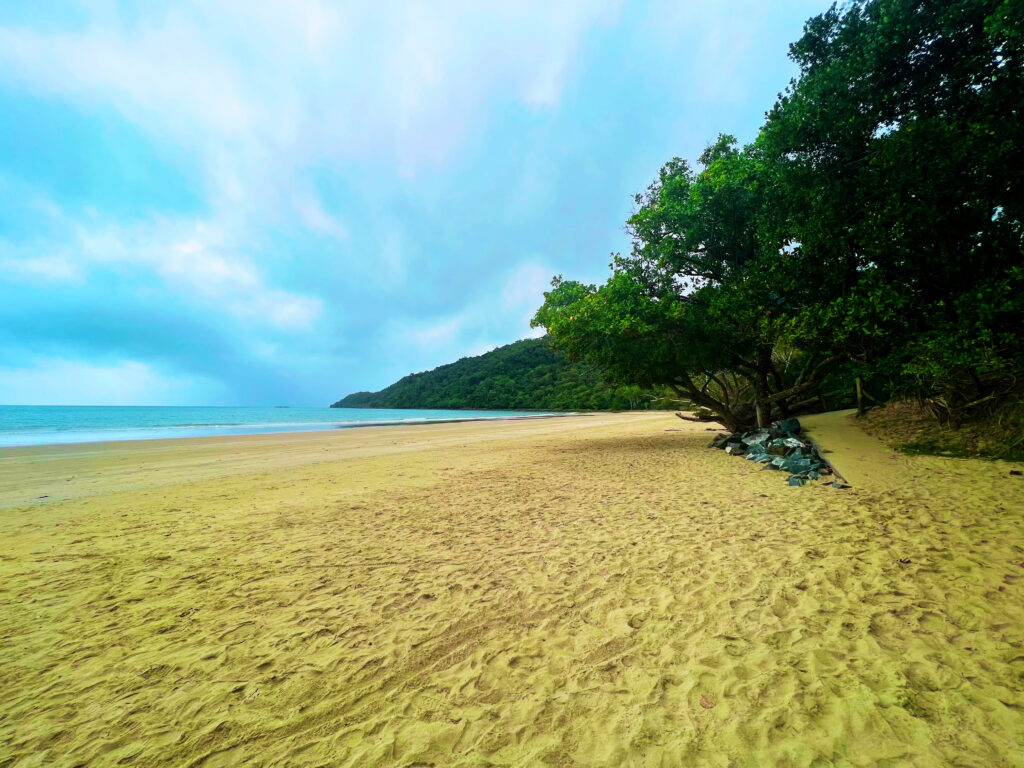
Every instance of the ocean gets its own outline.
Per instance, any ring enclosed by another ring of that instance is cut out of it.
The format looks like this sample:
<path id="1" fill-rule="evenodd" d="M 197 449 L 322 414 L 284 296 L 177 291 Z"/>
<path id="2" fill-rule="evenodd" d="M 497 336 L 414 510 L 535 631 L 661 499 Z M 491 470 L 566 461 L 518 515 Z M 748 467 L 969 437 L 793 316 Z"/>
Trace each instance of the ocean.
<path id="1" fill-rule="evenodd" d="M 0 447 L 107 441 L 137 440 L 329 430 L 366 426 L 408 425 L 436 422 L 538 417 L 552 414 L 535 412 L 452 410 L 407 410 L 292 407 L 88 406 L 0 406 Z"/>

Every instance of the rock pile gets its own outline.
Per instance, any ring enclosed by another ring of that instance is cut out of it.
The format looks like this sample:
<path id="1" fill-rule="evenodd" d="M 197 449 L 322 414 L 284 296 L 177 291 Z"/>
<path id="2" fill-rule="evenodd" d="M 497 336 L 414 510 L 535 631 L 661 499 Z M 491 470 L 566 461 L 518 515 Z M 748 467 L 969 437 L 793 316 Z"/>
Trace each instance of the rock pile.
<path id="1" fill-rule="evenodd" d="M 801 436 L 802 428 L 797 418 L 791 418 L 771 423 L 769 428 L 742 433 L 720 434 L 708 446 L 720 449 L 731 455 L 745 455 L 748 460 L 764 464 L 766 469 L 789 472 L 788 483 L 792 486 L 802 486 L 810 481 L 834 474 L 833 469 L 821 455 L 817 447 L 806 436 Z M 836 481 L 824 484 L 838 488 L 850 487 Z"/>

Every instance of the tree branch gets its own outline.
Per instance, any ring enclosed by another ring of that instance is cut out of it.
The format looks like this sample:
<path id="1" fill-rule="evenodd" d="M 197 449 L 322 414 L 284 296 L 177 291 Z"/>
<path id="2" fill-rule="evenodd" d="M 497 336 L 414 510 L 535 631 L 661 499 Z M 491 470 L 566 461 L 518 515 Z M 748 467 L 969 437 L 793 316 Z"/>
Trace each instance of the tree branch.
<path id="1" fill-rule="evenodd" d="M 715 420 L 711 419 L 705 419 L 697 417 L 686 416 L 679 412 L 676 412 L 675 415 L 679 418 L 686 421 L 701 423 L 708 423 Z"/>
<path id="2" fill-rule="evenodd" d="M 820 362 L 814 369 L 809 379 L 780 392 L 775 393 L 769 396 L 767 400 L 770 404 L 783 399 L 787 399 L 796 395 L 801 394 L 814 388 L 819 384 L 819 377 L 821 372 L 831 365 L 843 359 L 843 355 L 836 355 Z"/>

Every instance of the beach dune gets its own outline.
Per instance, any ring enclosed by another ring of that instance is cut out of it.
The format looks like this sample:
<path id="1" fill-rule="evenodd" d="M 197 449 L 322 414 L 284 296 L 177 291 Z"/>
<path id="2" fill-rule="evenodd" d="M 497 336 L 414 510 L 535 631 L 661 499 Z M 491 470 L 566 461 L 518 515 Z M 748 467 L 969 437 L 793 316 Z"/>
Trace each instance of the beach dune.
<path id="1" fill-rule="evenodd" d="M 241 763 L 357 766 L 870 766 L 1024 766 L 1024 483 L 1006 463 L 899 456 L 869 438 L 859 438 L 854 488 L 788 487 L 783 476 L 705 447 L 712 433 L 663 413 L 580 416 L 532 421 L 375 428 L 315 433 L 0 450 L 0 765 L 237 765 Z M 840 415 L 814 421 L 811 432 L 837 461 L 850 424 Z"/>

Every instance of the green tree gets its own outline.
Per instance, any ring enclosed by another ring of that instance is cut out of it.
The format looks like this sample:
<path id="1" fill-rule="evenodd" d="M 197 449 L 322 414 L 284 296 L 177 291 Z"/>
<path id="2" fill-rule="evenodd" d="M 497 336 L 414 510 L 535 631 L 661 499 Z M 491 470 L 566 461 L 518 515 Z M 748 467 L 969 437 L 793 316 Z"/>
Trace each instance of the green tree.
<path id="1" fill-rule="evenodd" d="M 951 412 L 996 402 L 1024 379 L 1024 345 L 1020 336 L 1024 314 L 1024 119 L 1024 4 L 1017 0 L 861 0 L 812 18 L 790 52 L 801 71 L 774 107 L 755 143 L 741 149 L 725 135 L 703 153 L 697 173 L 680 159 L 671 160 L 638 202 L 628 226 L 634 241 L 629 256 L 613 258 L 612 277 L 600 288 L 557 278 L 535 320 L 572 359 L 595 361 L 625 382 L 669 385 L 734 429 L 817 405 L 833 371 L 868 374 L 888 392 L 912 392 Z"/>
<path id="2" fill-rule="evenodd" d="M 780 367 L 779 348 L 792 346 L 793 313 L 810 287 L 793 278 L 793 255 L 780 249 L 773 238 L 773 220 L 768 218 L 762 166 L 755 151 L 737 148 L 734 137 L 723 136 L 701 155 L 699 173 L 677 158 L 665 165 L 654 183 L 635 199 L 637 209 L 626 225 L 634 240 L 629 256 L 614 256 L 612 277 L 599 288 L 556 278 L 533 322 L 547 328 L 557 346 L 572 360 L 589 360 L 611 372 L 621 381 L 648 386 L 664 385 L 703 408 L 732 430 L 745 428 L 807 408 L 817 399 L 805 397 L 820 386 L 822 377 L 839 358 L 809 345 L 797 355 L 787 356 L 788 367 Z"/>
<path id="3" fill-rule="evenodd" d="M 1016 0 L 877 0 L 833 8 L 808 22 L 803 36 L 790 50 L 801 72 L 774 107 L 758 140 L 758 151 L 774 183 L 780 234 L 791 243 L 821 291 L 821 298 L 801 316 L 802 335 L 826 334 L 834 346 L 898 390 L 965 407 L 990 400 L 1017 380 L 1022 367 L 1021 320 L 1024 315 L 1024 279 L 1022 245 L 1024 205 L 1024 4 Z"/>

